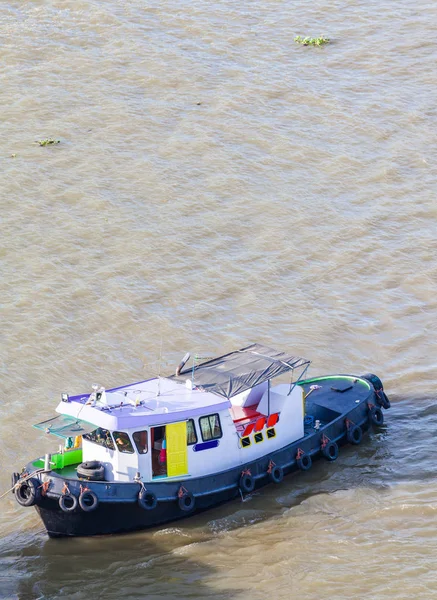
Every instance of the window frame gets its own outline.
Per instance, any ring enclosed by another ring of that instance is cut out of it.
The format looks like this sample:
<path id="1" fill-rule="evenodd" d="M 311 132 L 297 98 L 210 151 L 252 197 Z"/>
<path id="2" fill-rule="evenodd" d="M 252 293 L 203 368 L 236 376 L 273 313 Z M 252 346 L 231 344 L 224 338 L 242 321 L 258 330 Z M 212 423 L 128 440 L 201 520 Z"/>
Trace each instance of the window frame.
<path id="1" fill-rule="evenodd" d="M 134 446 L 130 437 L 128 433 L 124 431 L 113 431 L 113 435 L 115 443 L 116 449 L 121 453 L 131 454 L 135 454 Z M 124 450 L 120 449 L 119 445 L 118 445 L 116 440 L 117 438 L 116 434 L 122 434 L 127 436 L 132 449 L 133 450 Z"/>
<path id="2" fill-rule="evenodd" d="M 149 442 L 149 433 L 147 429 L 136 431 L 132 434 L 132 439 L 133 441 L 138 454 L 142 456 L 143 455 L 148 454 Z M 146 435 L 146 451 L 140 451 L 139 447 L 135 438 L 136 433 L 137 434 L 141 434 L 145 433 Z"/>
<path id="3" fill-rule="evenodd" d="M 83 434 L 82 439 L 86 441 L 97 445 L 108 450 L 116 452 L 117 448 L 115 442 L 111 434 L 111 431 L 101 427 L 96 427 L 96 429 L 89 433 Z M 89 436 L 94 433 L 99 430 L 106 432 L 107 434 L 104 440 L 104 443 L 100 443 L 85 436 Z M 108 434 L 112 444 L 112 447 L 107 444 L 106 441 L 108 438 Z"/>
<path id="4" fill-rule="evenodd" d="M 192 419 L 187 419 L 187 446 L 191 446 L 197 444 L 198 442 L 198 437 L 194 419 L 190 418 Z M 192 424 L 194 435 L 195 441 L 193 442 L 189 442 L 188 439 L 188 423 L 191 422 Z"/>
<path id="5" fill-rule="evenodd" d="M 198 418 L 200 433 L 201 433 L 202 441 L 204 442 L 221 439 L 223 436 L 223 430 L 221 424 L 219 413 L 211 413 L 213 414 L 205 415 L 203 416 Z M 209 417 L 217 417 L 220 431 L 220 435 L 218 436 L 214 436 L 213 433 L 209 419 L 211 418 Z M 212 437 L 210 437 L 206 439 L 204 437 L 204 433 L 202 427 L 201 422 L 203 419 L 207 419 L 207 420 Z"/>

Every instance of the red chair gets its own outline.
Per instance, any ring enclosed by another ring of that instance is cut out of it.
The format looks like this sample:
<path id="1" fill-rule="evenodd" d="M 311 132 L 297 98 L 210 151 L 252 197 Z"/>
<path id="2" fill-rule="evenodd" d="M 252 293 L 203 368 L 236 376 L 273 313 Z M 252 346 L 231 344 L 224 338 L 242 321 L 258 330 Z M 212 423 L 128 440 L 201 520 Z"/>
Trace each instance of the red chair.
<path id="1" fill-rule="evenodd" d="M 242 437 L 245 437 L 251 434 L 252 433 L 255 426 L 255 423 L 249 423 L 244 430 Z"/>
<path id="2" fill-rule="evenodd" d="M 264 427 L 266 423 L 266 418 L 264 417 L 262 417 L 258 419 L 255 426 L 255 432 L 257 432 L 261 431 Z"/>
<path id="3" fill-rule="evenodd" d="M 267 426 L 268 428 L 273 427 L 277 423 L 279 419 L 279 415 L 278 413 L 274 413 L 269 416 L 267 422 Z"/>

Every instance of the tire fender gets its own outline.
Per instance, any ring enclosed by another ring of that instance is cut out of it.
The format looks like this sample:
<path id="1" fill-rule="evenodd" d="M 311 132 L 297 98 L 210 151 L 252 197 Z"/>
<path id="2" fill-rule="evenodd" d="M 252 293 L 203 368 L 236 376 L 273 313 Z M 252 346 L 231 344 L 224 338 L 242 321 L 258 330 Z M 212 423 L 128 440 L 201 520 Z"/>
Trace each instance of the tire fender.
<path id="1" fill-rule="evenodd" d="M 182 495 L 178 498 L 178 504 L 180 509 L 184 512 L 190 512 L 194 510 L 195 504 L 195 500 L 194 496 L 191 492 L 187 491 Z"/>
<path id="2" fill-rule="evenodd" d="M 362 439 L 362 430 L 360 426 L 353 424 L 347 428 L 347 438 L 348 442 L 354 445 L 357 445 L 361 443 Z"/>
<path id="3" fill-rule="evenodd" d="M 239 486 L 240 490 L 244 493 L 250 493 L 254 490 L 255 486 L 255 481 L 252 475 L 247 473 L 246 474 L 242 474 L 239 481 Z"/>
<path id="4" fill-rule="evenodd" d="M 303 471 L 308 471 L 312 466 L 312 459 L 310 455 L 311 454 L 304 453 L 303 454 L 302 453 L 298 459 L 297 457 L 296 463 L 298 468 Z"/>
<path id="5" fill-rule="evenodd" d="M 369 411 L 369 419 L 372 424 L 377 426 L 379 427 L 383 425 L 384 421 L 384 416 L 382 411 L 380 407 L 376 406 L 372 406 Z"/>
<path id="6" fill-rule="evenodd" d="M 339 452 L 338 445 L 333 441 L 328 441 L 325 446 L 322 446 L 321 451 L 324 457 L 329 461 L 335 461 L 338 457 Z"/>
<path id="7" fill-rule="evenodd" d="M 98 506 L 99 502 L 97 495 L 91 490 L 87 490 L 80 494 L 78 502 L 81 509 L 85 512 L 91 512 L 95 510 Z"/>
<path id="8" fill-rule="evenodd" d="M 15 496 L 18 503 L 22 506 L 29 507 L 34 505 L 38 502 L 41 497 L 40 483 L 38 479 L 34 478 L 30 478 L 20 483 L 15 490 Z"/>
<path id="9" fill-rule="evenodd" d="M 59 501 L 59 505 L 62 511 L 68 513 L 70 513 L 77 509 L 78 504 L 78 500 L 76 496 L 70 493 L 60 495 Z"/>
<path id="10" fill-rule="evenodd" d="M 276 465 L 275 466 L 274 465 L 269 473 L 269 479 L 274 483 L 278 484 L 282 482 L 284 475 L 282 466 Z"/>
<path id="11" fill-rule="evenodd" d="M 142 487 L 138 495 L 138 503 L 141 508 L 145 510 L 152 510 L 157 507 L 158 501 L 156 496 L 153 491 L 149 491 Z"/>

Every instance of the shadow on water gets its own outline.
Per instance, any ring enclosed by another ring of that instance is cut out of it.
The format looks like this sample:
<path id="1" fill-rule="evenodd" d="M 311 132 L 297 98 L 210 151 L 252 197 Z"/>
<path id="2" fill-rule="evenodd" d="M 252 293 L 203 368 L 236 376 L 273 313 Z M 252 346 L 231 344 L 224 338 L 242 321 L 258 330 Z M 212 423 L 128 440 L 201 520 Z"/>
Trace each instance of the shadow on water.
<path id="1" fill-rule="evenodd" d="M 157 599 L 178 597 L 183 598 L 228 598 L 239 592 L 235 589 L 228 595 L 222 591 L 218 593 L 203 582 L 214 575 L 214 569 L 200 560 L 194 560 L 184 553 L 188 546 L 204 541 L 201 537 L 175 527 L 165 529 L 124 535 L 54 540 L 47 538 L 44 532 L 22 534 L 17 538 L 11 535 L 0 541 L 0 598 L 16 598 L 22 600 L 69 598 L 74 600 L 87 599 L 138 598 Z"/>
<path id="2" fill-rule="evenodd" d="M 309 497 L 360 487 L 383 491 L 405 481 L 423 481 L 435 477 L 434 450 L 434 436 L 437 429 L 437 405 L 433 397 L 393 398 L 391 409 L 385 413 L 385 426 L 371 430 L 359 447 L 348 446 L 341 448 L 339 459 L 334 463 L 318 460 L 309 473 L 301 473 L 286 478 L 280 486 L 269 485 L 242 502 L 237 500 L 162 529 L 116 536 L 51 540 L 42 532 L 6 536 L 0 542 L 0 598 L 38 599 L 55 598 L 118 598 L 122 595 L 128 598 L 232 598 L 245 591 L 234 587 L 229 592 L 215 589 L 207 583 L 220 575 L 202 551 L 201 544 L 221 535 L 232 535 L 232 531 L 263 520 L 279 518 L 285 511 L 300 504 Z"/>

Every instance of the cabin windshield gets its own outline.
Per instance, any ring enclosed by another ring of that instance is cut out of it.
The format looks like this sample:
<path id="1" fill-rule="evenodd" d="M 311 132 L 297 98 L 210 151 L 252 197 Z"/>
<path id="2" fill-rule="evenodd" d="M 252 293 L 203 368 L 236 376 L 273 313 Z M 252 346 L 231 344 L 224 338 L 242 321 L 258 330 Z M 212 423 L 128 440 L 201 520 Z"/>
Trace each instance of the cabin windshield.
<path id="1" fill-rule="evenodd" d="M 148 451 L 148 444 L 147 431 L 138 431 L 133 434 L 133 439 L 137 448 L 139 454 L 146 454 Z"/>
<path id="2" fill-rule="evenodd" d="M 88 441 L 99 445 L 111 450 L 115 450 L 115 446 L 110 433 L 108 430 L 102 428 L 98 428 L 90 433 L 83 435 L 83 439 Z"/>
<path id="3" fill-rule="evenodd" d="M 113 431 L 113 433 L 116 444 L 119 451 L 123 453 L 134 453 L 134 449 L 128 434 L 124 432 Z"/>

